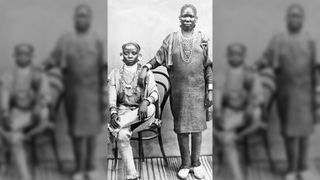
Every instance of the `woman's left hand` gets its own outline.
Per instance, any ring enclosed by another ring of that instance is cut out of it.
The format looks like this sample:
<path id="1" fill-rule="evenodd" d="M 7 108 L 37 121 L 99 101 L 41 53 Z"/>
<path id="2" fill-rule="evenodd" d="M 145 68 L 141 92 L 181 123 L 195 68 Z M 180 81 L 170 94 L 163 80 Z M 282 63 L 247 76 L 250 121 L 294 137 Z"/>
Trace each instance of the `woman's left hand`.
<path id="1" fill-rule="evenodd" d="M 138 112 L 138 113 L 140 120 L 145 120 L 147 117 L 147 108 L 149 104 L 149 101 L 145 100 L 140 104 L 140 106 Z"/>
<path id="2" fill-rule="evenodd" d="M 208 108 L 212 106 L 213 104 L 213 92 L 212 91 L 208 91 L 208 93 L 206 97 L 205 103 L 205 107 Z"/>

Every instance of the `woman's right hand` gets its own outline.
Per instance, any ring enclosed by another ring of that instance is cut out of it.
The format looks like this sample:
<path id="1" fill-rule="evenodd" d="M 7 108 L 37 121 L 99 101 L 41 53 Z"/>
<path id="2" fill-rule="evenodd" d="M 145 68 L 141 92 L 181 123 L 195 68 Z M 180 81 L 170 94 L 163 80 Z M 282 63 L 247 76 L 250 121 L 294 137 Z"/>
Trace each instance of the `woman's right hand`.
<path id="1" fill-rule="evenodd" d="M 110 126 L 115 129 L 116 129 L 120 128 L 119 124 L 117 122 L 119 118 L 119 117 L 117 113 L 112 113 L 114 114 L 111 114 Z"/>
<path id="2" fill-rule="evenodd" d="M 138 81 L 138 85 L 143 88 L 145 87 L 146 78 L 147 76 L 148 68 L 147 67 L 143 67 L 143 68 L 139 76 Z"/>

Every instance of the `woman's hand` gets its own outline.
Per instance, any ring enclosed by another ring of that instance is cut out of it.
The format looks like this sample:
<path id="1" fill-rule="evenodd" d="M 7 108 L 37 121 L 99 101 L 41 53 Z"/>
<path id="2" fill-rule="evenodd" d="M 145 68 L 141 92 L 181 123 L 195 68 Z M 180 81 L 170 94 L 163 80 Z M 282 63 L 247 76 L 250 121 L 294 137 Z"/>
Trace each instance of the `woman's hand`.
<path id="1" fill-rule="evenodd" d="M 112 113 L 114 114 L 111 114 L 110 126 L 115 129 L 116 129 L 120 128 L 119 124 L 117 122 L 119 119 L 119 117 L 117 113 Z"/>
<path id="2" fill-rule="evenodd" d="M 24 134 L 23 136 L 22 132 L 12 132 L 8 134 L 8 139 L 11 143 L 16 144 L 21 143 L 24 139 Z"/>
<path id="3" fill-rule="evenodd" d="M 148 100 L 144 100 L 140 105 L 138 112 L 138 113 L 139 118 L 141 121 L 146 119 L 147 117 L 147 108 L 149 104 L 149 101 Z"/>
<path id="4" fill-rule="evenodd" d="M 143 68 L 138 78 L 138 84 L 142 89 L 143 87 L 144 89 L 146 80 L 148 69 L 147 67 L 143 67 Z"/>
<path id="5" fill-rule="evenodd" d="M 212 90 L 209 90 L 207 95 L 206 98 L 205 103 L 205 107 L 208 108 L 212 106 L 213 104 L 213 94 Z"/>

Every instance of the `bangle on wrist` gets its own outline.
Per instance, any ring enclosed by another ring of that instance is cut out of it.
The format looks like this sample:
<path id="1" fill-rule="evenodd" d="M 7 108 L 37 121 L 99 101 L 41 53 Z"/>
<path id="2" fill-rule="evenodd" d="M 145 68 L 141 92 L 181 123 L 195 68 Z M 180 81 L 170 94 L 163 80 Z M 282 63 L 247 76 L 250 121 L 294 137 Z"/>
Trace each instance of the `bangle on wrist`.
<path id="1" fill-rule="evenodd" d="M 152 65 L 148 63 L 145 65 L 143 66 L 147 68 L 147 72 L 148 71 L 152 68 Z"/>
<path id="2" fill-rule="evenodd" d="M 213 84 L 209 84 L 207 85 L 208 89 L 209 90 L 213 90 Z"/>
<path id="3" fill-rule="evenodd" d="M 117 113 L 117 108 L 115 107 L 110 107 L 110 110 L 109 108 L 110 112 L 111 116 L 112 114 Z"/>
<path id="4" fill-rule="evenodd" d="M 143 99 L 149 103 L 148 105 L 152 104 L 152 101 L 148 98 L 150 97 Z"/>

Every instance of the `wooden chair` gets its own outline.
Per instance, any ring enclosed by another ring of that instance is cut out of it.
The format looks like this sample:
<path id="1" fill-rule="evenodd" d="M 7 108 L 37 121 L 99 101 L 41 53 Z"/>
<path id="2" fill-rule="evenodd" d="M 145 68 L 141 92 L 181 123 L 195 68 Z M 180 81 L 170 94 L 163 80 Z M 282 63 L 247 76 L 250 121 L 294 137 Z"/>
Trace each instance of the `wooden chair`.
<path id="1" fill-rule="evenodd" d="M 268 132 L 267 128 L 262 128 L 258 129 L 253 133 L 246 136 L 241 140 L 238 143 L 238 147 L 239 145 L 242 149 L 244 163 L 246 166 L 250 166 L 252 161 L 251 162 L 250 151 L 250 147 L 261 144 L 261 141 L 268 161 L 268 162 L 271 172 L 275 172 L 275 166 L 272 157 L 271 149 L 268 136 Z M 263 110 L 263 120 L 266 124 L 269 118 L 270 114 L 270 113 L 274 100 L 275 96 L 274 98 L 273 96 L 270 102 Z M 223 160 L 223 153 L 221 150 L 217 152 L 217 160 L 220 164 Z M 261 140 L 259 141 L 253 141 L 255 142 L 249 141 L 253 138 L 258 138 Z"/>
<path id="2" fill-rule="evenodd" d="M 31 156 L 31 162 L 34 168 L 38 165 L 38 158 L 37 147 L 47 144 L 49 142 L 50 145 L 52 149 L 53 155 L 59 171 L 61 172 L 63 169 L 61 160 L 59 154 L 56 137 L 55 128 L 49 128 L 44 131 L 43 132 L 32 137 L 31 138 L 29 144 Z M 55 125 L 58 117 L 59 110 L 61 106 L 64 95 L 64 89 L 62 75 L 61 71 L 57 68 L 52 68 L 46 72 L 47 76 L 47 79 L 50 86 L 50 91 L 53 102 L 52 106 L 50 108 L 50 117 L 51 123 Z M 45 137 L 49 140 L 40 143 L 37 139 Z"/>
<path id="3" fill-rule="evenodd" d="M 138 141 L 139 167 L 140 175 L 142 171 L 142 161 L 143 163 L 145 158 L 144 154 L 143 147 L 143 142 L 157 138 L 159 143 L 161 152 L 164 159 L 165 167 L 168 163 L 167 158 L 165 154 L 161 132 L 161 123 L 158 125 L 153 125 L 149 128 L 141 131 L 137 133 L 137 137 L 132 137 L 131 140 L 134 141 Z M 166 80 L 168 85 L 167 85 L 163 82 L 160 80 L 156 80 L 157 85 L 162 87 L 163 91 L 163 95 L 159 108 L 159 103 L 155 103 L 156 107 L 156 111 L 155 118 L 161 121 L 162 119 L 162 113 L 170 94 L 170 83 L 168 75 L 162 72 L 157 71 L 153 71 L 154 74 L 157 75 L 161 76 Z M 114 157 L 115 159 L 114 166 L 114 170 L 115 170 L 117 166 L 118 156 L 118 152 L 117 141 L 113 150 Z M 146 133 L 147 132 L 151 133 L 151 135 L 145 135 Z"/>
<path id="4" fill-rule="evenodd" d="M 62 172 L 63 168 L 61 160 L 58 149 L 57 141 L 56 137 L 55 128 L 48 128 L 41 133 L 31 137 L 29 144 L 31 156 L 31 162 L 34 168 L 39 164 L 37 148 L 46 144 L 49 142 L 50 146 L 51 146 L 54 158 L 57 165 L 58 172 Z M 53 124 L 55 124 L 58 114 L 62 100 L 62 96 L 60 96 L 58 102 L 55 106 L 51 108 L 50 115 L 50 120 L 51 120 Z M 45 137 L 50 141 L 46 141 L 42 142 L 44 144 L 40 144 L 38 140 L 40 138 L 42 138 Z"/>
<path id="5" fill-rule="evenodd" d="M 268 129 L 266 128 L 261 128 L 256 131 L 256 132 L 245 137 L 241 143 L 243 145 L 243 149 L 244 163 L 249 166 L 250 164 L 251 166 L 250 147 L 254 145 L 254 142 L 252 143 L 250 143 L 250 139 L 253 137 L 259 137 L 262 141 L 262 142 L 266 155 L 269 165 L 271 172 L 274 172 L 275 168 L 273 158 L 272 160 L 272 155 L 269 141 L 268 134 Z M 265 108 L 264 106 L 263 115 L 263 121 L 267 124 L 269 119 L 275 98 L 275 96 L 274 94 L 270 101 L 270 102 Z M 260 142 L 255 142 L 255 143 L 259 143 Z"/>

